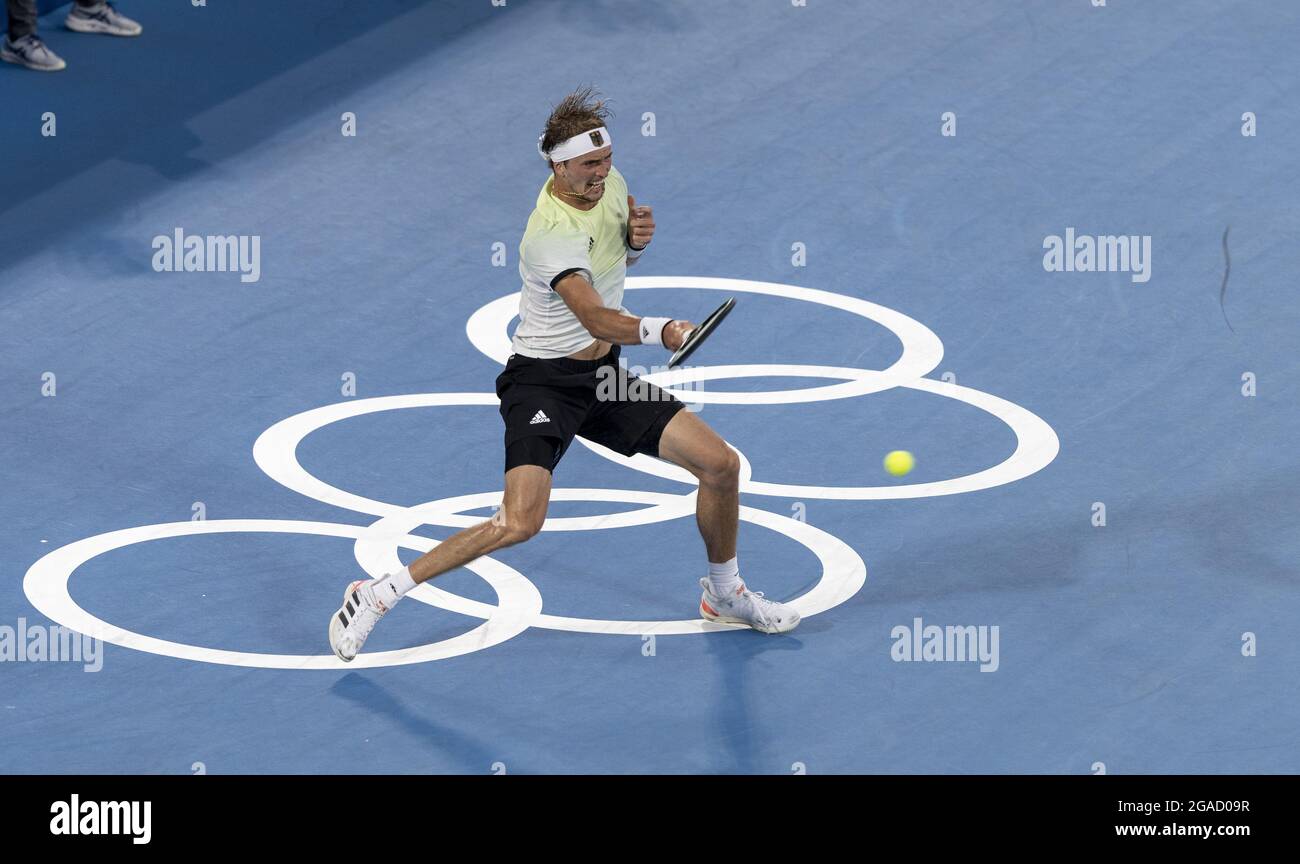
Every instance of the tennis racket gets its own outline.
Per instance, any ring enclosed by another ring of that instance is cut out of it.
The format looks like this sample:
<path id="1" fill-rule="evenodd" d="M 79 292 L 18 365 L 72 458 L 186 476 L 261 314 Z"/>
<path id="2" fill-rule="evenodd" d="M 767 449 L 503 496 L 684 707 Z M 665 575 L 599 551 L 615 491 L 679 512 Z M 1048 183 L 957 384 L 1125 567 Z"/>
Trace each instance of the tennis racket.
<path id="1" fill-rule="evenodd" d="M 700 346 L 723 321 L 735 305 L 735 298 L 731 297 L 715 310 L 698 326 L 689 332 L 681 347 L 673 354 L 668 365 L 670 369 L 685 362 Z"/>

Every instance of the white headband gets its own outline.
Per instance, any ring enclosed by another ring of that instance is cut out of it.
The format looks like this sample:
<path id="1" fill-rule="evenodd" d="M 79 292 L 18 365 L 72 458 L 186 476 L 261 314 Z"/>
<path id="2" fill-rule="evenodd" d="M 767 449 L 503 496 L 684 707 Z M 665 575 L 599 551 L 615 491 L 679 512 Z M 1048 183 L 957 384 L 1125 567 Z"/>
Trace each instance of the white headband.
<path id="1" fill-rule="evenodd" d="M 542 142 L 545 136 L 540 136 L 538 140 L 537 149 L 543 159 L 555 162 L 562 162 L 611 145 L 612 143 L 608 130 L 603 126 L 595 129 L 580 133 L 557 145 L 548 153 L 542 149 Z"/>

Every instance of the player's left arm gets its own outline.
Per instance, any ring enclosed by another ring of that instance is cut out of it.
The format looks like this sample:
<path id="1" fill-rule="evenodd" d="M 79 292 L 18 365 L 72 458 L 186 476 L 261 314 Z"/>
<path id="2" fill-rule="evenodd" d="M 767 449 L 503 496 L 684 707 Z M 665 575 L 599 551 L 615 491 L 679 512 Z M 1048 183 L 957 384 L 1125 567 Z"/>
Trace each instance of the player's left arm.
<path id="1" fill-rule="evenodd" d="M 626 242 L 630 251 L 638 254 L 630 254 L 627 259 L 627 265 L 631 266 L 639 256 L 639 252 L 647 246 L 653 237 L 655 226 L 652 209 L 649 205 L 637 205 L 633 196 L 629 194 L 627 198 L 628 204 L 628 217 Z"/>

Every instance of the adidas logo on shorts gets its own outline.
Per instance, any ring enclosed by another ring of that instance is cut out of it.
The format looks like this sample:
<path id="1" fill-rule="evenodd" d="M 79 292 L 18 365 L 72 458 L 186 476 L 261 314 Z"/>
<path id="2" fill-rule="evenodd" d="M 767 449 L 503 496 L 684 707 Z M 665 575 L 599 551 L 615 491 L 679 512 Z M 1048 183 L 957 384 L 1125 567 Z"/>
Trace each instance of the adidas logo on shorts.
<path id="1" fill-rule="evenodd" d="M 541 423 L 548 423 L 550 420 L 543 411 L 539 410 L 530 421 L 530 425 L 533 425 Z"/>

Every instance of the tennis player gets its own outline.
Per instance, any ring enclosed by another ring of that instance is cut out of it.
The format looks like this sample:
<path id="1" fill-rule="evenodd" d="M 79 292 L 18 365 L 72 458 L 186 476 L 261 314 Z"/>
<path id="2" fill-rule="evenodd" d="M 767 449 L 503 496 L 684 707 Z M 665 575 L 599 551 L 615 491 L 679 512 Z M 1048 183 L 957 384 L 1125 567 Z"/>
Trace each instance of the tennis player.
<path id="1" fill-rule="evenodd" d="M 537 148 L 551 171 L 529 219 L 519 249 L 522 289 L 513 352 L 495 384 L 505 428 L 505 483 L 503 504 L 493 518 L 457 533 L 397 573 L 348 585 L 342 607 L 330 618 L 329 639 L 336 656 L 351 662 L 380 618 L 416 585 L 495 551 L 530 539 L 543 528 L 555 469 L 576 434 L 628 456 L 640 453 L 674 462 L 698 478 L 697 522 L 708 555 L 708 576 L 701 579 L 700 615 L 711 621 L 743 624 L 766 633 L 784 633 L 796 627 L 801 617 L 794 609 L 750 591 L 740 577 L 737 558 L 739 458 L 723 439 L 673 396 L 630 374 L 618 363 L 622 345 L 654 344 L 676 351 L 695 326 L 689 321 L 631 315 L 622 305 L 626 269 L 642 255 L 656 230 L 651 207 L 636 204 L 612 161 L 612 142 L 605 121 L 610 113 L 591 88 L 580 88 L 554 107 Z"/>

